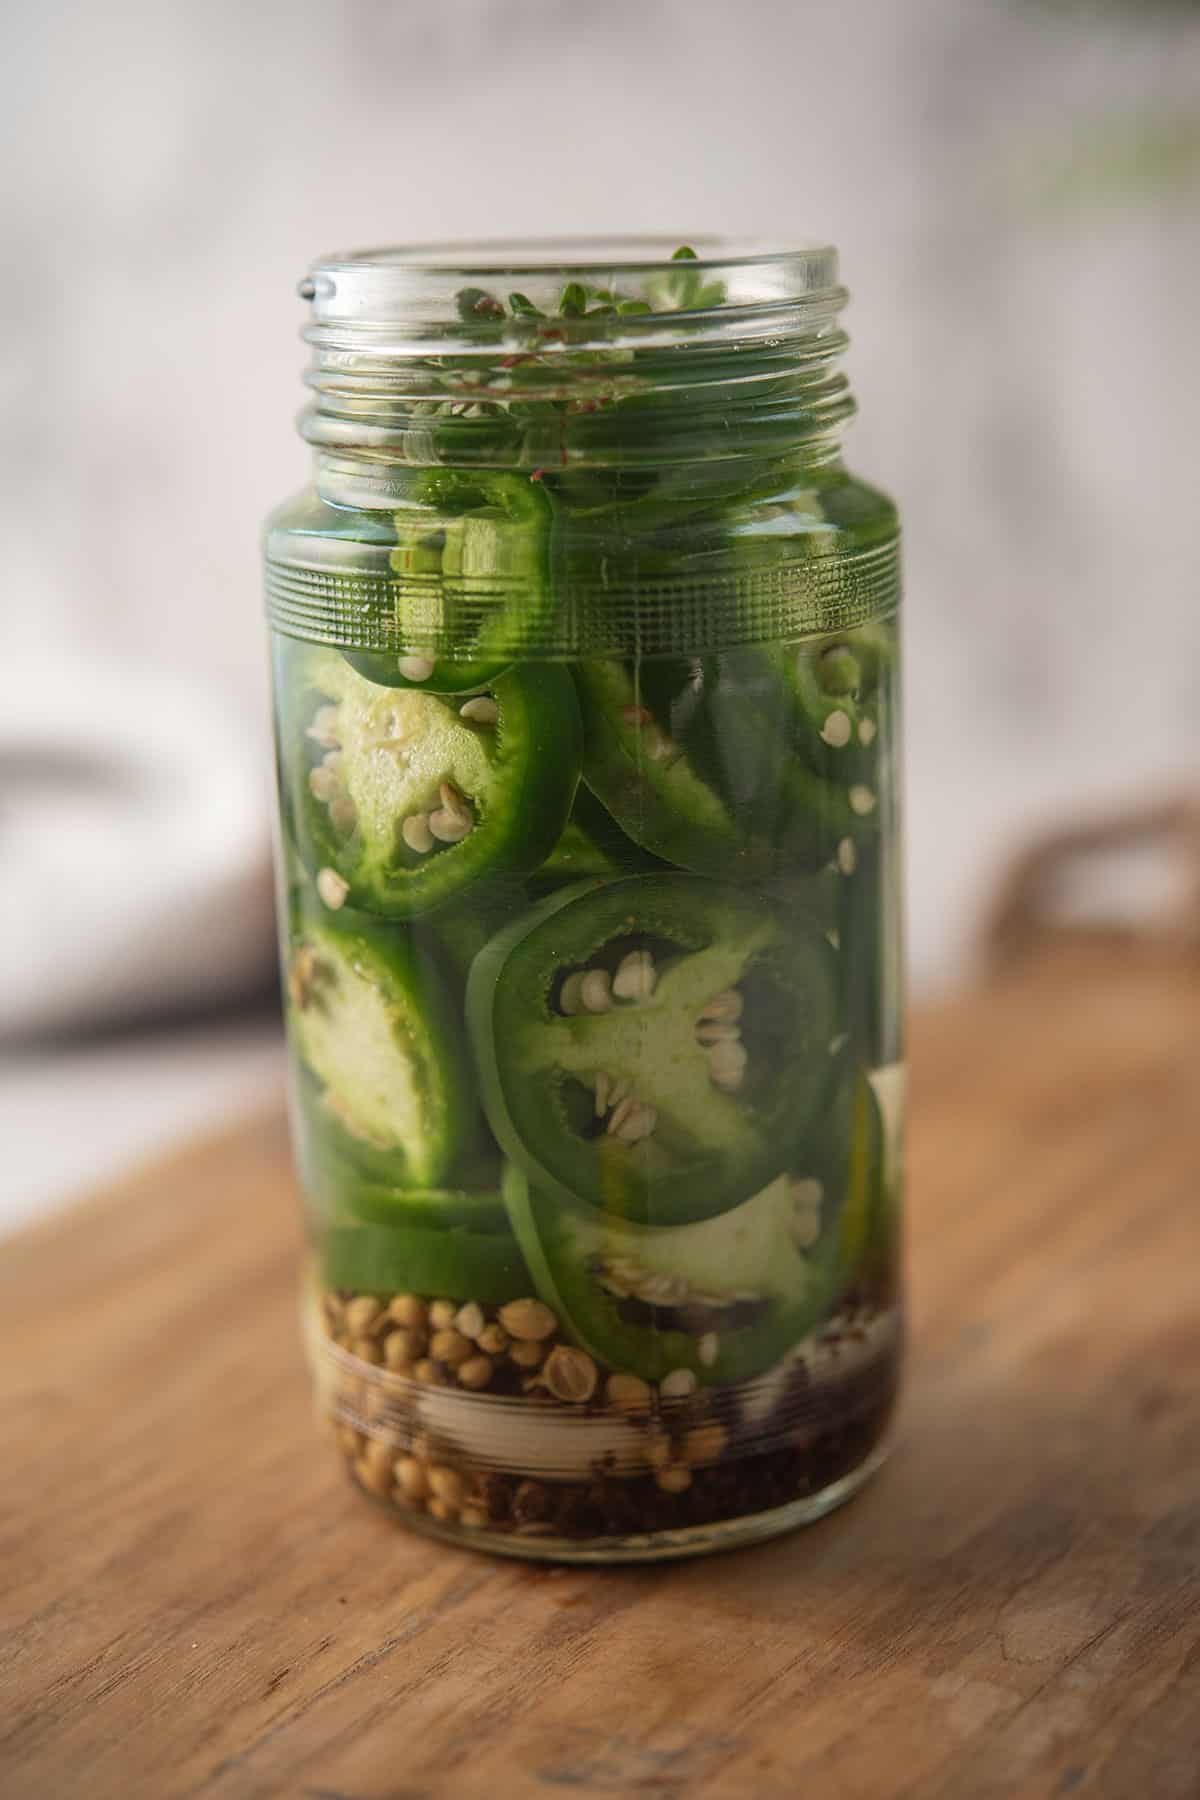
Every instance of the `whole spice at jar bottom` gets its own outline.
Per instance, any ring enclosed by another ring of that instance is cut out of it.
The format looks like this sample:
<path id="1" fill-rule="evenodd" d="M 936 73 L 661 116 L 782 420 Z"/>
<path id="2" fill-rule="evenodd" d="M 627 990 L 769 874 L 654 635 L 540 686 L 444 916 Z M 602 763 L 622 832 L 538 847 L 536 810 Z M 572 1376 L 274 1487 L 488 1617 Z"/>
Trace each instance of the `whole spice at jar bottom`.
<path id="1" fill-rule="evenodd" d="M 394 1376 L 503 1397 L 527 1396 L 529 1377 L 554 1354 L 557 1323 L 552 1312 L 535 1300 L 515 1302 L 517 1322 L 524 1328 L 547 1332 L 543 1337 L 514 1337 L 500 1324 L 501 1307 L 470 1301 L 461 1304 L 405 1293 L 381 1303 L 375 1297 L 330 1290 L 322 1294 L 322 1319 L 327 1333 L 340 1348 Z M 541 1384 L 543 1394 L 569 1386 L 570 1390 L 554 1396 L 568 1403 L 585 1397 L 586 1381 L 572 1360 L 586 1355 L 564 1346 L 558 1369 L 571 1365 L 569 1377 Z M 351 1316 L 369 1329 L 352 1339 L 347 1333 L 347 1319 Z"/>
<path id="2" fill-rule="evenodd" d="M 555 1398 L 565 1403 L 580 1404 L 590 1400 L 597 1387 L 597 1371 L 595 1363 L 585 1351 L 567 1345 L 559 1345 L 550 1351 L 543 1366 L 541 1379 L 548 1392 Z"/>
<path id="3" fill-rule="evenodd" d="M 779 1508 L 819 1492 L 858 1467 L 882 1439 L 894 1408 L 898 1362 L 894 1359 L 845 1379 L 829 1397 L 823 1413 L 805 1429 L 805 1441 L 762 1454 L 728 1448 L 724 1460 L 693 1465 L 685 1460 L 688 1436 L 721 1428 L 692 1426 L 676 1445 L 666 1432 L 657 1433 L 663 1459 L 643 1475 L 597 1475 L 584 1481 L 552 1481 L 452 1464 L 427 1441 L 413 1442 L 412 1452 L 399 1454 L 342 1426 L 337 1435 L 355 1479 L 369 1492 L 388 1501 L 402 1517 L 423 1509 L 436 1523 L 512 1535 L 579 1542 L 715 1525 Z M 718 1439 L 712 1436 L 693 1443 L 693 1453 L 713 1454 Z"/>

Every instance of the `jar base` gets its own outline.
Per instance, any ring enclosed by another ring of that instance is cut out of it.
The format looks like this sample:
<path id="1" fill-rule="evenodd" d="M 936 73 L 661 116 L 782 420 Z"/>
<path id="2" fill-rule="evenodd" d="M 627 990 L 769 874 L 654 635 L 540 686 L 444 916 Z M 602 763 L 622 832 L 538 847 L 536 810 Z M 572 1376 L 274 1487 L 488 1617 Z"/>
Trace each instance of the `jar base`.
<path id="1" fill-rule="evenodd" d="M 367 1494 L 400 1528 L 458 1547 L 519 1560 L 569 1565 L 635 1564 L 687 1559 L 749 1547 L 814 1523 L 852 1499 L 881 1468 L 890 1454 L 890 1441 L 878 1442 L 859 1465 L 815 1493 L 764 1511 L 702 1525 L 582 1540 L 558 1536 L 520 1536 L 507 1532 L 465 1528 L 455 1523 L 441 1523 L 420 1512 L 400 1512 L 386 1501 Z"/>

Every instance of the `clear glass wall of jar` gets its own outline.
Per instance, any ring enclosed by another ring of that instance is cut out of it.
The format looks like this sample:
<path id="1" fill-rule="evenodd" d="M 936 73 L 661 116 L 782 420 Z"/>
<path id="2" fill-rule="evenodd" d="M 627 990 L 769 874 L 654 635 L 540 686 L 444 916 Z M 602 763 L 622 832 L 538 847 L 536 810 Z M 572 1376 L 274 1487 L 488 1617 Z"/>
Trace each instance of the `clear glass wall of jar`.
<path id="1" fill-rule="evenodd" d="M 296 1153 L 309 1230 L 305 1317 L 319 1398 L 354 1483 L 412 1526 L 505 1553 L 591 1561 L 685 1554 L 766 1536 L 818 1516 L 852 1492 L 881 1460 L 898 1377 L 901 1060 L 897 787 L 897 522 L 891 502 L 845 470 L 839 434 L 850 413 L 834 251 L 673 250 L 638 240 L 607 245 L 440 247 L 328 259 L 307 277 L 315 485 L 273 515 L 266 536 L 280 798 L 279 889 Z"/>

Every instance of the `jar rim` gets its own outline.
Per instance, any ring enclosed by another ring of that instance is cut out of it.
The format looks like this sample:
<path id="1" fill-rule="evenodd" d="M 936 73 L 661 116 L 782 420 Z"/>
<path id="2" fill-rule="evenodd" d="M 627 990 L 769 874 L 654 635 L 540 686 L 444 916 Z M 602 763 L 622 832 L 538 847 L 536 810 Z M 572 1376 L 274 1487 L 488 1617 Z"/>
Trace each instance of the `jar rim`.
<path id="1" fill-rule="evenodd" d="M 648 233 L 638 234 L 434 240 L 410 244 L 385 245 L 329 254 L 315 259 L 309 272 L 369 267 L 404 268 L 431 274 L 482 275 L 588 271 L 613 267 L 668 272 L 680 247 L 693 249 L 698 268 L 725 268 L 739 264 L 775 263 L 826 257 L 836 260 L 836 247 L 821 239 L 780 242 L 771 239 L 731 238 L 712 234 L 688 235 Z"/>
<path id="2" fill-rule="evenodd" d="M 768 240 L 705 235 L 686 237 L 656 233 L 643 235 L 455 240 L 385 246 L 333 253 L 316 259 L 298 285 L 300 297 L 312 302 L 317 317 L 362 317 L 367 310 L 378 320 L 410 315 L 415 305 L 448 296 L 454 284 L 465 280 L 564 281 L 583 279 L 615 287 L 625 278 L 664 278 L 685 268 L 701 278 L 711 274 L 725 281 L 732 304 L 797 301 L 829 293 L 838 287 L 837 247 L 822 240 Z M 683 246 L 695 253 L 683 260 L 675 254 Z"/>

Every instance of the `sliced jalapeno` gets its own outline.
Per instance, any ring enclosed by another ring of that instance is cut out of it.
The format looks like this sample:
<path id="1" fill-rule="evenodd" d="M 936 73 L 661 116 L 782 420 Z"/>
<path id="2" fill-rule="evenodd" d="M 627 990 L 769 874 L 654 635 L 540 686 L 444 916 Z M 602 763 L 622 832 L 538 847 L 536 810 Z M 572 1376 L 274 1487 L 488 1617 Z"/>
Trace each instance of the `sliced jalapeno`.
<path id="1" fill-rule="evenodd" d="M 331 1226 L 324 1245 L 324 1272 L 328 1287 L 384 1296 L 405 1292 L 486 1303 L 503 1303 L 529 1293 L 531 1278 L 516 1240 L 509 1232 L 474 1231 L 457 1225 L 435 1230 L 416 1225 L 391 1227 L 375 1224 Z"/>
<path id="2" fill-rule="evenodd" d="M 473 1092 L 444 990 L 432 964 L 417 959 L 403 940 L 357 918 L 335 922 L 309 919 L 290 951 L 287 970 L 289 1036 L 309 1079 L 300 1083 L 301 1110 L 307 1113 L 305 1172 L 310 1185 L 321 1181 L 318 1170 L 326 1149 L 369 1179 L 396 1187 L 431 1188 L 441 1183 L 473 1136 L 476 1114 L 467 1097 Z"/>
<path id="3" fill-rule="evenodd" d="M 833 859 L 844 837 L 874 831 L 870 813 L 848 790 L 816 773 L 795 753 L 795 702 L 769 660 L 752 653 L 715 658 L 647 662 L 634 674 L 620 662 L 584 662 L 577 675 L 585 723 L 584 778 L 627 833 L 647 849 L 696 873 L 763 878 L 789 870 L 816 870 Z"/>
<path id="4" fill-rule="evenodd" d="M 894 641 L 887 627 L 862 627 L 854 633 L 796 647 L 782 647 L 758 653 L 774 670 L 794 703 L 794 729 L 790 737 L 798 753 L 817 775 L 853 789 L 859 818 L 869 816 L 880 785 L 881 756 L 892 735 L 889 688 L 894 658 Z"/>
<path id="5" fill-rule="evenodd" d="M 514 1164 L 505 1175 L 504 1192 L 514 1230 L 541 1298 L 555 1311 L 567 1330 L 602 1362 L 654 1382 L 680 1367 L 693 1371 L 701 1383 L 728 1383 L 752 1378 L 778 1362 L 821 1319 L 837 1292 L 838 1225 L 817 1178 L 782 1175 L 738 1207 L 701 1222 L 663 1228 L 610 1220 L 593 1209 L 567 1208 L 532 1187 Z"/>
<path id="6" fill-rule="evenodd" d="M 707 1221 L 677 1226 L 642 1226 L 606 1217 L 593 1208 L 567 1208 L 535 1190 L 514 1163 L 506 1168 L 502 1190 L 510 1219 L 539 1293 L 573 1336 L 603 1362 L 655 1382 L 673 1369 L 690 1368 L 703 1384 L 749 1380 L 778 1362 L 835 1307 L 846 1288 L 877 1279 L 893 1267 L 895 1233 L 884 1180 L 880 1110 L 868 1078 L 847 1064 L 832 1100 L 790 1158 L 790 1171 L 736 1207 Z"/>
<path id="7" fill-rule="evenodd" d="M 668 865 L 636 844 L 618 826 L 612 816 L 587 787 L 581 784 L 577 791 L 569 820 L 551 854 L 529 881 L 534 897 L 588 877 L 611 879 L 639 872 L 665 871 Z"/>
<path id="8" fill-rule="evenodd" d="M 288 645 L 279 677 L 286 693 L 281 756 L 292 761 L 286 786 L 294 796 L 292 824 L 301 853 L 317 877 L 317 891 L 328 906 L 346 905 L 390 917 L 409 917 L 442 907 L 483 877 L 535 869 L 553 847 L 569 814 L 578 779 L 581 742 L 577 702 L 569 676 L 557 666 L 510 670 L 469 700 L 379 686 L 358 676 L 341 654 L 319 647 Z"/>
<path id="9" fill-rule="evenodd" d="M 298 1160 L 307 1197 L 316 1205 L 322 1218 L 345 1223 L 363 1222 L 430 1227 L 459 1226 L 475 1231 L 504 1231 L 508 1229 L 503 1202 L 499 1192 L 500 1161 L 458 1155 L 442 1187 L 396 1186 L 394 1160 L 358 1140 L 348 1147 L 346 1127 L 324 1110 L 312 1079 L 303 1084 L 312 1091 L 303 1096 Z"/>
<path id="10" fill-rule="evenodd" d="M 468 983 L 468 1016 L 482 1078 L 484 1106 L 498 1142 L 538 1188 L 565 1201 L 584 1200 L 618 1218 L 663 1224 L 706 1218 L 739 1202 L 775 1175 L 829 1087 L 836 1002 L 833 956 L 820 924 L 763 897 L 673 872 L 577 887 L 552 896 L 504 931 L 477 956 Z"/>
<path id="11" fill-rule="evenodd" d="M 844 1017 L 854 1022 L 861 1053 L 872 1067 L 896 1063 L 902 1053 L 903 1020 L 902 946 L 900 940 L 900 904 L 895 890 L 899 881 L 894 846 L 881 843 L 856 849 L 844 862 L 841 875 L 837 927 L 840 943 Z"/>
<path id="12" fill-rule="evenodd" d="M 840 1071 L 811 1159 L 813 1174 L 818 1177 L 837 1214 L 837 1269 L 841 1285 L 853 1284 L 877 1255 L 884 1207 L 884 1143 L 880 1110 L 867 1073 L 847 1062 Z"/>
<path id="13" fill-rule="evenodd" d="M 349 651 L 353 667 L 373 682 L 395 688 L 411 687 L 438 693 L 467 693 L 487 687 L 508 665 L 515 642 L 536 639 L 554 599 L 548 568 L 551 510 L 546 492 L 526 475 L 496 471 L 468 471 L 439 467 L 422 470 L 413 483 L 410 506 L 395 514 L 397 544 L 389 557 L 396 581 L 395 627 L 400 646 L 396 652 Z M 419 646 L 451 639 L 458 651 L 453 662 Z"/>

